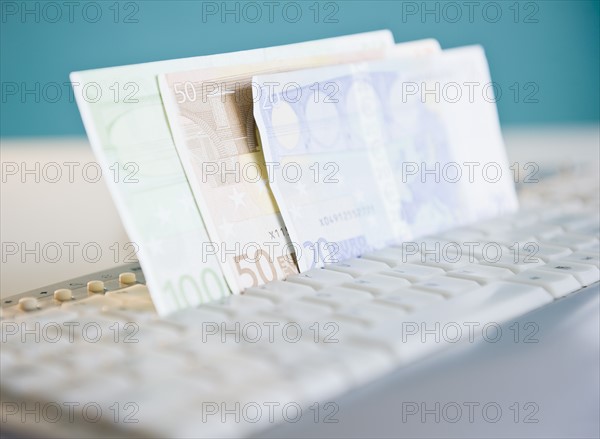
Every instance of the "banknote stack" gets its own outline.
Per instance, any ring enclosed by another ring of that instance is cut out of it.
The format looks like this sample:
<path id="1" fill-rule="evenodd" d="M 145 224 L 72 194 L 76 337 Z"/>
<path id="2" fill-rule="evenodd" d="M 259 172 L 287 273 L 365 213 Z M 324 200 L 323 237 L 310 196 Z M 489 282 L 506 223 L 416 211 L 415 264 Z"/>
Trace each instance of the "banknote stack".
<path id="1" fill-rule="evenodd" d="M 277 47 L 72 73 L 71 79 L 90 142 L 104 170 L 138 168 L 136 179 L 115 179 L 108 183 L 131 240 L 137 244 L 138 254 L 157 311 L 162 314 L 214 300 L 301 272 L 318 268 L 388 246 L 516 209 L 516 198 L 502 142 L 487 63 L 482 48 L 475 46 L 442 51 L 435 39 L 395 44 L 390 31 L 380 31 Z"/>

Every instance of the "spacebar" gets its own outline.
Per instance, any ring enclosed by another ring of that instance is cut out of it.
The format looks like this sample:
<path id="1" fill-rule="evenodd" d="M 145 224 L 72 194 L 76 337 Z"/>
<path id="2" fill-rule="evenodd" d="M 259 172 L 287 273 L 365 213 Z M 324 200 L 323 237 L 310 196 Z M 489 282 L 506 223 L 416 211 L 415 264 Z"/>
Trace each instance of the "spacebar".
<path id="1" fill-rule="evenodd" d="M 476 339 L 484 336 L 492 339 L 497 336 L 495 326 L 533 310 L 553 301 L 553 297 L 540 287 L 507 282 L 497 282 L 458 296 L 417 312 L 405 315 L 392 321 L 386 321 L 361 334 L 353 335 L 354 341 L 377 345 L 389 351 L 396 357 L 399 364 L 406 364 L 451 345 L 467 340 L 472 336 Z"/>

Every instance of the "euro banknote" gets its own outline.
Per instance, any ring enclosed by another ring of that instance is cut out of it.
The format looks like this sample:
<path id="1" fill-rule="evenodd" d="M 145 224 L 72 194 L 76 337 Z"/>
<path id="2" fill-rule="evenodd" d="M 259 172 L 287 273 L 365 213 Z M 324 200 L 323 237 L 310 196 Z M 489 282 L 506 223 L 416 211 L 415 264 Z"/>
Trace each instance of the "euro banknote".
<path id="1" fill-rule="evenodd" d="M 394 59 L 297 71 L 284 74 L 260 75 L 253 78 L 254 114 L 261 138 L 266 161 L 278 164 L 269 168 L 271 186 L 292 240 L 301 246 L 295 250 L 301 271 L 331 263 L 375 249 L 515 210 L 517 204 L 501 136 L 488 67 L 483 49 L 475 46 L 435 53 L 412 59 Z"/>
<path id="2" fill-rule="evenodd" d="M 293 59 L 278 60 L 247 65 L 228 66 L 159 75 L 160 88 L 175 144 L 211 240 L 211 250 L 221 262 L 225 277 L 232 291 L 237 292 L 298 272 L 293 244 L 289 240 L 288 232 L 270 190 L 266 169 L 271 164 L 265 163 L 259 140 L 256 136 L 253 113 L 252 76 L 334 64 L 340 64 L 387 57 L 417 56 L 440 50 L 436 40 L 422 40 L 385 48 L 372 49 L 365 51 L 314 54 L 310 48 L 291 48 L 289 53 L 297 56 Z"/>
<path id="3" fill-rule="evenodd" d="M 209 238 L 174 145 L 164 111 L 156 78 L 158 74 L 176 71 L 241 64 L 250 64 L 269 60 L 294 58 L 297 50 L 319 54 L 372 49 L 393 46 L 393 39 L 389 31 L 374 32 L 271 48 L 78 72 L 71 73 L 72 85 L 90 142 L 105 175 L 116 176 L 109 179 L 109 187 L 129 237 L 137 245 L 137 255 L 144 272 L 155 307 L 160 314 L 164 315 L 179 309 L 192 306 L 230 294 L 217 258 L 206 251 Z"/>

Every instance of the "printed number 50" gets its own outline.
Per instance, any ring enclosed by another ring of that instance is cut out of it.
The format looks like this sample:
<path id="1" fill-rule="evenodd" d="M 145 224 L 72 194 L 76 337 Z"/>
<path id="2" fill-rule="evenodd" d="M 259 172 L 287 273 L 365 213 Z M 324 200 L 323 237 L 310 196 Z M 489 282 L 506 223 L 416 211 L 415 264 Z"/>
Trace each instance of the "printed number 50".
<path id="1" fill-rule="evenodd" d="M 275 265 L 269 256 L 267 252 L 261 249 L 256 252 L 254 258 L 249 258 L 247 254 L 243 254 L 235 256 L 234 261 L 235 261 L 237 270 L 240 277 L 245 276 L 249 277 L 251 284 L 246 287 L 255 287 L 259 285 L 259 276 L 262 283 L 266 283 L 275 280 L 277 276 Z M 270 271 L 270 277 L 266 274 L 263 265 L 266 264 L 268 271 Z M 242 263 L 249 265 L 246 267 L 242 267 Z M 252 265 L 256 267 L 256 272 L 252 269 Z"/>

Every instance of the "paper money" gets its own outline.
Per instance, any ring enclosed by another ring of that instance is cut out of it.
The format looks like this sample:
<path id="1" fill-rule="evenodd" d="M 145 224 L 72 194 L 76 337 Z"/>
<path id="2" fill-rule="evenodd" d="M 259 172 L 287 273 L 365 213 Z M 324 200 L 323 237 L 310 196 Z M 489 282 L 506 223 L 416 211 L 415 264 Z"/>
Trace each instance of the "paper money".
<path id="1" fill-rule="evenodd" d="M 166 61 L 72 73 L 71 77 L 78 105 L 91 143 L 105 175 L 110 175 L 109 186 L 129 237 L 137 246 L 137 255 L 143 270 L 157 311 L 163 315 L 179 309 L 199 304 L 229 294 L 218 260 L 205 250 L 209 239 L 172 140 L 162 104 L 156 79 L 157 74 L 201 68 L 254 63 L 267 60 L 292 58 L 293 48 L 312 49 L 316 55 L 344 51 L 367 50 L 391 46 L 394 40 L 388 30 L 286 46 L 178 60 Z"/>
<path id="2" fill-rule="evenodd" d="M 222 263 L 226 279 L 232 291 L 241 291 L 297 272 L 293 246 L 269 187 L 266 168 L 271 164 L 265 163 L 259 142 L 256 138 L 253 114 L 252 76 L 318 66 L 382 58 L 386 55 L 400 57 L 407 54 L 424 53 L 440 49 L 435 40 L 423 40 L 375 50 L 327 54 L 316 57 L 309 48 L 289 50 L 297 57 L 292 60 L 280 60 L 249 65 L 231 66 L 159 75 L 159 85 L 177 149 L 213 244 L 213 251 Z"/>
<path id="3" fill-rule="evenodd" d="M 401 60 L 388 60 L 291 72 L 284 75 L 262 75 L 254 78 L 255 103 L 253 109 L 262 140 L 266 162 L 279 163 L 279 169 L 269 169 L 272 190 L 293 241 L 302 243 L 297 255 L 301 271 L 362 254 L 372 249 L 443 230 L 516 209 L 516 198 L 503 146 L 485 55 L 479 47 L 469 47 Z M 297 91 L 272 84 L 298 83 Z"/>

